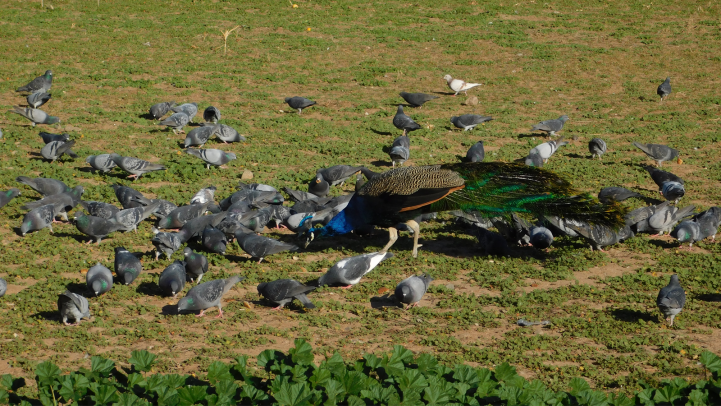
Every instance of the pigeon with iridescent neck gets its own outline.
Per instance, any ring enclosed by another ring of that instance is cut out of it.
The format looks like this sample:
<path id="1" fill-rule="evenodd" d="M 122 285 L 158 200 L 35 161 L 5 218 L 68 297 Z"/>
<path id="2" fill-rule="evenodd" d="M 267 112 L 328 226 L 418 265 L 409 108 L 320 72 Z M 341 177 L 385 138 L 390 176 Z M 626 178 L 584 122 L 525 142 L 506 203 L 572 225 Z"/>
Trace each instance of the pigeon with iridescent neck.
<path id="1" fill-rule="evenodd" d="M 86 275 L 86 283 L 89 289 L 97 296 L 107 292 L 112 288 L 113 282 L 112 272 L 106 267 L 102 265 L 99 262 L 89 269 Z"/>
<path id="2" fill-rule="evenodd" d="M 119 280 L 126 285 L 130 284 L 139 276 L 142 271 L 142 263 L 135 255 L 123 247 L 117 247 L 113 250 L 115 251 L 114 268 Z"/>

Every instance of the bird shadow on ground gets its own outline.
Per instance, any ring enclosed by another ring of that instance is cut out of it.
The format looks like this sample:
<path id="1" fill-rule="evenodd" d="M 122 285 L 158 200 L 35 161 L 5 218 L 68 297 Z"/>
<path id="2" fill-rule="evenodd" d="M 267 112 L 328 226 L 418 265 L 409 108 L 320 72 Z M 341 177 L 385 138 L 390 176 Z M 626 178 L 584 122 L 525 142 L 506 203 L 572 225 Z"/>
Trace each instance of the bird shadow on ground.
<path id="1" fill-rule="evenodd" d="M 654 239 L 650 239 L 652 240 L 649 240 L 649 244 L 654 245 L 660 248 L 664 249 L 679 248 L 678 242 L 674 241 L 667 241 Z"/>
<path id="2" fill-rule="evenodd" d="M 86 283 L 70 282 L 64 287 L 69 291 L 89 298 L 91 297 L 95 297 L 94 292 L 91 292 Z"/>
<path id="3" fill-rule="evenodd" d="M 545 138 L 542 134 L 534 133 L 521 133 L 517 135 L 519 139 L 524 138 L 531 138 L 536 137 L 541 138 Z"/>
<path id="4" fill-rule="evenodd" d="M 178 307 L 177 304 L 168 304 L 170 305 L 165 305 L 161 310 L 161 314 L 164 315 L 169 315 L 176 316 L 182 314 L 178 311 Z M 183 314 L 197 314 L 197 312 L 192 311 L 188 311 L 186 312 L 181 313 Z"/>
<path id="5" fill-rule="evenodd" d="M 461 162 L 469 162 L 471 161 L 466 158 L 466 156 L 456 155 L 455 155 L 457 159 Z"/>
<path id="6" fill-rule="evenodd" d="M 702 301 L 711 302 L 721 302 L 721 294 L 699 294 L 694 297 Z"/>
<path id="7" fill-rule="evenodd" d="M 388 293 L 381 296 L 376 296 L 371 298 L 370 303 L 372 308 L 381 310 L 388 307 L 393 308 L 399 309 L 400 307 L 393 294 Z"/>
<path id="8" fill-rule="evenodd" d="M 62 321 L 59 311 L 41 311 L 34 314 L 30 315 L 30 318 L 41 318 L 47 321 L 57 321 L 62 322 L 61 319 Z"/>
<path id="9" fill-rule="evenodd" d="M 658 323 L 658 318 L 646 312 L 634 310 L 624 309 L 617 309 L 610 312 L 615 319 L 620 321 L 636 323 L 642 320 L 646 322 L 651 322 Z"/>
<path id="10" fill-rule="evenodd" d="M 378 135 L 392 136 L 393 134 L 392 132 L 382 131 L 377 130 L 375 129 L 371 129 L 372 132 Z"/>
<path id="11" fill-rule="evenodd" d="M 163 292 L 160 289 L 157 283 L 149 282 L 142 282 L 137 286 L 136 291 L 137 293 L 146 295 L 151 296 L 163 296 Z"/>
<path id="12" fill-rule="evenodd" d="M 454 96 L 455 94 L 455 92 L 448 92 L 436 91 L 431 93 L 435 94 L 449 96 Z"/>
<path id="13" fill-rule="evenodd" d="M 150 120 L 155 121 L 155 119 L 153 115 L 149 113 L 145 113 L 143 114 L 139 114 L 137 117 Z"/>
<path id="14" fill-rule="evenodd" d="M 587 156 L 574 153 L 570 153 L 572 154 L 565 154 L 566 157 L 580 159 L 588 159 L 589 157 Z"/>
<path id="15" fill-rule="evenodd" d="M 92 239 L 94 241 L 92 238 L 84 235 L 73 234 L 64 232 L 56 232 L 52 234 L 56 237 L 66 237 L 71 238 L 78 242 L 79 243 L 86 244 L 88 240 L 88 239 Z"/>
<path id="16" fill-rule="evenodd" d="M 372 161 L 371 164 L 377 167 L 390 167 L 392 166 L 392 162 L 385 161 L 381 160 L 375 160 L 377 161 Z"/>

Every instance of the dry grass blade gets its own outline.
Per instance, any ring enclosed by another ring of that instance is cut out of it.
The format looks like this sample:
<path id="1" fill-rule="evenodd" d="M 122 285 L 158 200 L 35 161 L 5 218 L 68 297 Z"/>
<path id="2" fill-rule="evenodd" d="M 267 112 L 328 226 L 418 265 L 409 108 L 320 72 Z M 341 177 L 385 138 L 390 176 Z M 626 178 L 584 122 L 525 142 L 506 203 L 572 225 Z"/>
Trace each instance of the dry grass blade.
<path id="1" fill-rule="evenodd" d="M 241 27 L 239 25 L 227 31 L 220 30 L 223 35 L 224 39 L 224 55 L 226 54 L 227 50 L 227 39 L 232 32 Z"/>

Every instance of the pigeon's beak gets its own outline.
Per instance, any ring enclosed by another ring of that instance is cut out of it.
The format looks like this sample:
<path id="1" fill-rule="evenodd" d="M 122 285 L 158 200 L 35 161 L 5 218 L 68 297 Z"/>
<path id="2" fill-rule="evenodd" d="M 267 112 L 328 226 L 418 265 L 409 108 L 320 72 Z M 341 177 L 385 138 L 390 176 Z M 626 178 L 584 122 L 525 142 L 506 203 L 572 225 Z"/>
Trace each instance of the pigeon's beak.
<path id="1" fill-rule="evenodd" d="M 316 183 L 320 183 L 320 179 L 316 179 L 315 182 Z"/>

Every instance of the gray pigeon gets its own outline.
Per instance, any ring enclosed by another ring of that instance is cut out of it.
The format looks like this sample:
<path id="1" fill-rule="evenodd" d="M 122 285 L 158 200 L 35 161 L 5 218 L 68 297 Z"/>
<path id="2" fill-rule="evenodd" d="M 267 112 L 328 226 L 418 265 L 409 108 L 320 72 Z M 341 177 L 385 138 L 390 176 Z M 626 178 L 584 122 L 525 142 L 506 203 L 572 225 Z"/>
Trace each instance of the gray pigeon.
<path id="1" fill-rule="evenodd" d="M 247 139 L 238 133 L 235 129 L 227 125 L 223 124 L 218 124 L 215 134 L 218 138 L 225 143 L 244 141 Z"/>
<path id="2" fill-rule="evenodd" d="M 679 177 L 669 172 L 658 169 L 650 166 L 645 167 L 651 177 L 657 185 L 660 192 L 662 189 L 664 184 L 668 182 L 677 182 L 684 186 L 684 181 Z"/>
<path id="3" fill-rule="evenodd" d="M 171 110 L 176 113 L 182 112 L 187 115 L 190 122 L 193 122 L 193 119 L 198 112 L 198 108 L 197 103 L 184 103 L 184 104 L 176 106 L 171 107 Z"/>
<path id="4" fill-rule="evenodd" d="M 554 239 L 553 235 L 549 229 L 545 227 L 532 227 L 530 230 L 530 244 L 534 247 L 540 249 L 545 249 L 551 246 Z"/>
<path id="5" fill-rule="evenodd" d="M 60 134 L 56 134 L 45 132 L 40 132 L 39 135 L 43 140 L 44 143 L 47 144 L 53 141 L 68 141 L 70 136 L 66 133 Z"/>
<path id="6" fill-rule="evenodd" d="M 191 288 L 188 292 L 185 297 L 181 298 L 178 304 L 178 311 L 191 311 L 200 310 L 200 313 L 195 316 L 200 317 L 204 316 L 206 310 L 212 307 L 218 307 L 219 313 L 218 318 L 223 316 L 221 301 L 222 297 L 237 283 L 245 278 L 236 275 L 226 279 L 220 279 L 199 284 Z"/>
<path id="7" fill-rule="evenodd" d="M 467 152 L 466 157 L 466 162 L 481 162 L 484 160 L 485 156 L 484 144 L 483 141 L 479 141 L 473 145 Z"/>
<path id="8" fill-rule="evenodd" d="M 421 129 L 421 126 L 414 121 L 408 116 L 404 113 L 403 109 L 403 105 L 398 105 L 397 111 L 392 121 L 394 126 L 399 129 L 403 131 L 403 135 L 405 135 L 409 132 Z"/>
<path id="9" fill-rule="evenodd" d="M 676 204 L 685 194 L 685 190 L 684 185 L 678 182 L 666 182 L 662 185 L 661 192 L 665 199 L 669 201 L 674 201 Z"/>
<path id="10" fill-rule="evenodd" d="M 77 211 L 75 213 L 76 227 L 80 232 L 89 236 L 95 239 L 97 244 L 100 244 L 101 240 L 118 229 L 118 224 L 111 220 L 107 220 L 99 217 L 92 216 L 88 216 L 81 212 Z M 92 239 L 87 242 L 87 244 L 91 244 Z"/>
<path id="11" fill-rule="evenodd" d="M 19 87 L 15 92 L 28 92 L 33 93 L 39 91 L 46 92 L 50 90 L 52 84 L 53 74 L 51 70 L 47 70 L 44 74 L 33 79 L 31 82 L 24 86 Z"/>
<path id="12" fill-rule="evenodd" d="M 625 200 L 629 198 L 639 198 L 643 199 L 644 196 L 636 192 L 631 191 L 622 187 L 606 187 L 601 190 L 598 195 L 599 201 L 604 204 L 609 204 L 613 202 L 620 202 Z"/>
<path id="13" fill-rule="evenodd" d="M 75 142 L 74 140 L 65 142 L 61 141 L 54 141 L 47 144 L 42 148 L 40 152 L 43 157 L 48 160 L 53 161 L 57 160 L 59 158 L 64 154 L 68 154 L 72 158 L 79 158 L 71 149 Z"/>
<path id="14" fill-rule="evenodd" d="M 312 193 L 295 190 L 289 189 L 291 188 L 284 187 L 283 190 L 289 197 L 291 201 L 295 202 L 299 202 L 307 200 L 317 200 L 320 198 Z"/>
<path id="15" fill-rule="evenodd" d="M 564 141 L 564 137 L 560 137 L 560 138 L 556 140 L 552 140 L 541 144 L 535 147 L 529 152 L 529 156 L 534 154 L 538 154 L 543 160 L 545 164 L 551 156 L 556 152 L 559 147 L 568 144 L 568 142 Z"/>
<path id="16" fill-rule="evenodd" d="M 173 229 L 180 228 L 189 221 L 203 215 L 207 210 L 207 204 L 194 204 L 178 207 L 158 222 L 158 228 L 163 229 Z"/>
<path id="17" fill-rule="evenodd" d="M 23 176 L 17 176 L 16 181 L 20 183 L 25 184 L 44 196 L 48 196 L 63 193 L 71 190 L 64 182 L 51 178 L 37 178 L 33 179 Z"/>
<path id="18" fill-rule="evenodd" d="M 667 77 L 664 82 L 660 85 L 659 85 L 657 89 L 657 93 L 660 97 L 660 102 L 664 102 L 663 101 L 667 96 L 671 94 L 672 90 L 670 83 L 670 77 Z"/>
<path id="19" fill-rule="evenodd" d="M 670 322 L 669 327 L 673 326 L 674 318 L 682 311 L 686 298 L 686 294 L 679 281 L 678 275 L 674 274 L 670 278 L 669 284 L 665 287 L 661 289 L 657 297 L 657 305 L 659 309 L 668 321 Z"/>
<path id="20" fill-rule="evenodd" d="M 629 226 L 626 225 L 618 230 L 614 230 L 613 228 L 599 224 L 590 224 L 584 223 L 580 226 L 570 223 L 566 226 L 577 232 L 579 236 L 580 236 L 589 242 L 593 251 L 595 249 L 603 252 L 603 247 L 613 245 L 626 239 L 634 237 L 634 235 Z"/>
<path id="21" fill-rule="evenodd" d="M 107 173 L 113 168 L 117 166 L 110 154 L 102 154 L 98 155 L 92 155 L 87 157 L 85 162 L 89 164 L 93 169 Z"/>
<path id="22" fill-rule="evenodd" d="M 210 203 L 214 202 L 214 194 L 217 189 L 215 186 L 211 186 L 202 189 L 194 195 L 189 202 L 192 206 L 192 204 L 203 204 Z"/>
<path id="23" fill-rule="evenodd" d="M 153 214 L 160 219 L 170 214 L 174 210 L 179 207 L 174 204 L 166 200 L 160 199 L 148 199 L 151 201 L 147 204 L 157 203 L 156 202 L 160 203 L 160 204 Z"/>
<path id="24" fill-rule="evenodd" d="M 346 180 L 352 176 L 356 175 L 363 167 L 358 167 L 346 165 L 336 165 L 331 167 L 317 170 L 316 173 L 322 175 L 322 178 L 332 186 L 338 185 L 338 184 L 342 185 Z"/>
<path id="25" fill-rule="evenodd" d="M 1 278 L 0 279 L 0 297 L 3 297 L 5 294 L 7 290 L 7 283 L 5 279 Z"/>
<path id="26" fill-rule="evenodd" d="M 172 256 L 174 252 L 178 250 L 184 241 L 180 234 L 176 232 L 177 233 L 160 232 L 157 228 L 153 228 L 153 233 L 155 234 L 151 242 L 156 248 L 156 253 L 155 258 L 157 262 L 160 255 L 164 253 L 168 259 Z"/>
<path id="27" fill-rule="evenodd" d="M 389 155 L 392 161 L 393 168 L 397 164 L 402 165 L 405 161 L 409 159 L 410 153 L 409 146 L 410 148 L 410 141 L 407 136 L 403 135 L 396 138 L 393 142 L 389 151 Z M 358 171 L 357 175 L 361 173 Z"/>
<path id="28" fill-rule="evenodd" d="M 54 124 L 60 122 L 60 120 L 58 117 L 50 116 L 45 112 L 41 110 L 28 107 L 26 108 L 18 106 L 13 106 L 13 110 L 9 110 L 12 112 L 20 115 L 26 118 L 31 121 L 33 127 L 37 124 Z"/>
<path id="29" fill-rule="evenodd" d="M 149 112 L 152 117 L 156 120 L 158 120 L 170 111 L 171 107 L 176 106 L 174 101 L 169 102 L 163 102 L 155 104 L 151 106 Z"/>
<path id="30" fill-rule="evenodd" d="M 190 131 L 185 138 L 184 147 L 187 148 L 191 146 L 203 146 L 215 133 L 217 128 L 217 124 L 207 124 L 207 123 L 202 126 L 196 128 Z"/>
<path id="31" fill-rule="evenodd" d="M 554 136 L 556 132 L 561 131 L 565 123 L 570 118 L 566 115 L 562 115 L 557 119 L 546 120 L 534 125 L 531 131 L 541 131 L 546 133 L 549 135 Z"/>
<path id="32" fill-rule="evenodd" d="M 317 173 L 315 178 L 311 181 L 309 185 L 308 192 L 313 194 L 319 197 L 323 197 L 327 196 L 330 191 L 330 185 L 323 177 L 321 173 Z"/>
<path id="33" fill-rule="evenodd" d="M 400 282 L 395 289 L 395 296 L 401 303 L 410 305 L 406 310 L 411 308 L 417 306 L 420 301 L 427 291 L 429 285 L 434 279 L 427 274 L 417 275 L 419 276 L 414 275 Z"/>
<path id="34" fill-rule="evenodd" d="M 89 289 L 97 296 L 107 292 L 112 288 L 113 282 L 112 272 L 106 267 L 102 265 L 99 262 L 89 269 L 86 275 L 86 283 Z"/>
<path id="35" fill-rule="evenodd" d="M 221 212 L 216 214 L 198 217 L 189 221 L 184 224 L 178 234 L 182 242 L 186 242 L 192 238 L 202 238 L 202 233 L 207 225 L 215 227 L 228 216 L 226 212 Z"/>
<path id="36" fill-rule="evenodd" d="M 132 174 L 127 177 L 137 179 L 144 174 L 149 172 L 156 171 L 167 170 L 165 166 L 158 164 L 154 164 L 138 158 L 130 157 L 124 157 L 114 152 L 111 156 L 116 165 L 126 172 Z"/>
<path id="37" fill-rule="evenodd" d="M 316 307 L 307 297 L 305 294 L 317 288 L 314 286 L 308 286 L 292 279 L 281 279 L 273 281 L 260 283 L 257 288 L 258 293 L 266 299 L 277 305 L 273 310 L 280 310 L 287 304 L 293 301 L 293 299 L 297 299 L 308 309 L 312 309 Z"/>
<path id="38" fill-rule="evenodd" d="M 478 125 L 485 122 L 493 120 L 493 118 L 488 116 L 484 116 L 471 114 L 466 114 L 464 115 L 451 117 L 450 121 L 455 127 L 464 129 L 464 131 L 468 131 L 473 129 Z"/>
<path id="39" fill-rule="evenodd" d="M 318 282 L 318 286 L 341 284 L 344 288 L 348 288 L 359 283 L 362 277 L 373 270 L 379 263 L 386 259 L 395 256 L 391 253 L 387 252 L 374 252 L 343 259 L 330 268 L 326 273 L 319 278 Z"/>
<path id="40" fill-rule="evenodd" d="M 295 245 L 283 242 L 270 238 L 250 233 L 246 233 L 242 231 L 237 231 L 235 234 L 236 241 L 242 250 L 249 254 L 254 258 L 258 258 L 258 264 L 267 256 L 290 250 L 291 251 L 295 251 L 299 249 L 299 247 Z"/>
<path id="41" fill-rule="evenodd" d="M 112 187 L 118 200 L 125 209 L 144 206 L 151 203 L 149 199 L 145 198 L 140 192 L 129 187 L 116 184 L 114 184 L 110 186 Z"/>
<path id="42" fill-rule="evenodd" d="M 571 237 L 579 237 L 579 233 L 578 233 L 570 226 L 572 225 L 576 227 L 585 227 L 589 225 L 581 221 L 561 218 L 557 216 L 543 216 L 544 224 L 548 226 L 552 231 L 554 235 L 563 235 Z"/>
<path id="43" fill-rule="evenodd" d="M 207 169 L 209 169 L 211 165 L 217 166 L 221 166 L 233 160 L 237 159 L 236 154 L 231 152 L 227 152 L 217 149 L 197 149 L 187 148 L 186 153 L 197 157 L 201 159 L 206 162 Z"/>
<path id="44" fill-rule="evenodd" d="M 22 236 L 25 236 L 28 232 L 38 230 L 45 228 L 49 228 L 51 233 L 53 232 L 52 226 L 52 222 L 54 218 L 54 207 L 51 203 L 50 204 L 33 209 L 24 215 L 20 230 Z"/>
<path id="45" fill-rule="evenodd" d="M 226 237 L 224 233 L 218 229 L 209 225 L 204 229 L 202 236 L 202 244 L 204 248 L 210 252 L 217 253 L 223 255 L 225 254 L 226 249 L 228 242 Z"/>
<path id="46" fill-rule="evenodd" d="M 678 224 L 670 233 L 671 237 L 676 238 L 678 242 L 682 244 L 688 241 L 690 249 L 694 243 L 703 239 L 700 224 L 694 221 L 686 220 Z"/>
<path id="47" fill-rule="evenodd" d="M 47 196 L 40 200 L 27 203 L 22 207 L 25 209 L 31 210 L 47 204 L 52 204 L 54 207 L 54 217 L 61 215 L 64 221 L 68 221 L 67 212 L 71 210 L 79 204 L 82 195 L 84 191 L 84 187 L 79 185 L 69 191 L 55 195 Z"/>
<path id="48" fill-rule="evenodd" d="M 714 206 L 704 212 L 698 214 L 694 216 L 694 221 L 700 225 L 702 238 L 712 237 L 712 241 L 715 241 L 715 236 L 721 223 L 721 208 Z"/>
<path id="49" fill-rule="evenodd" d="M 20 195 L 20 190 L 16 188 L 12 188 L 6 191 L 0 191 L 0 208 L 1 208 L 8 204 L 11 200 Z"/>
<path id="50" fill-rule="evenodd" d="M 184 288 L 186 280 L 185 262 L 183 261 L 176 260 L 162 271 L 158 281 L 158 284 L 162 292 L 167 296 L 171 296 L 176 297 Z"/>
<path id="51" fill-rule="evenodd" d="M 631 143 L 638 148 L 648 156 L 656 161 L 659 167 L 661 167 L 663 161 L 669 161 L 675 158 L 679 158 L 679 151 L 662 144 L 644 144 L 636 142 Z"/>
<path id="52" fill-rule="evenodd" d="M 128 232 L 132 230 L 137 232 L 137 225 L 156 211 L 160 204 L 160 202 L 156 202 L 147 206 L 127 209 L 122 210 L 115 214 L 112 220 L 118 225 L 117 230 Z"/>
<path id="53" fill-rule="evenodd" d="M 208 106 L 204 111 L 203 116 L 204 120 L 208 123 L 217 123 L 221 118 L 221 114 L 219 110 L 217 108 L 213 106 Z"/>
<path id="54" fill-rule="evenodd" d="M 83 318 L 90 319 L 89 305 L 87 299 L 84 297 L 66 290 L 66 291 L 58 296 L 58 308 L 62 318 L 62 322 L 67 326 L 78 326 Z M 73 324 L 67 323 L 70 318 L 74 320 Z"/>
<path id="55" fill-rule="evenodd" d="M 422 107 L 424 103 L 429 101 L 440 97 L 421 93 L 413 93 L 401 92 L 399 95 L 408 103 L 413 107 Z"/>
<path id="56" fill-rule="evenodd" d="M 49 101 L 52 95 L 43 91 L 37 91 L 27 96 L 28 105 L 36 109 Z"/>
<path id="57" fill-rule="evenodd" d="M 593 138 L 588 145 L 589 151 L 592 155 L 591 159 L 598 157 L 600 161 L 602 156 L 606 152 L 607 148 L 605 141 L 600 138 Z"/>
<path id="58" fill-rule="evenodd" d="M 136 256 L 123 247 L 117 247 L 113 250 L 115 251 L 114 268 L 119 281 L 127 285 L 131 284 L 140 274 L 142 271 L 142 263 Z"/>
<path id="59" fill-rule="evenodd" d="M 187 125 L 190 120 L 189 116 L 186 113 L 181 112 L 175 113 L 170 116 L 162 121 L 159 122 L 158 125 L 164 125 L 171 129 L 176 134 L 179 132 L 184 133 L 183 128 Z"/>
<path id="60" fill-rule="evenodd" d="M 532 149 L 528 156 L 526 157 L 524 161 L 525 165 L 535 167 L 541 168 L 543 166 L 544 160 L 538 151 Z"/>
<path id="61" fill-rule="evenodd" d="M 195 280 L 196 283 L 199 283 L 202 278 L 204 274 L 208 272 L 208 262 L 207 258 L 203 255 L 199 253 L 194 252 L 191 248 L 187 247 L 184 250 L 184 254 L 186 265 L 186 272 L 188 277 L 190 277 L 191 282 Z"/>
<path id="62" fill-rule="evenodd" d="M 298 111 L 300 116 L 302 113 L 302 109 L 312 106 L 316 104 L 316 102 L 299 96 L 293 97 L 286 97 L 284 101 L 292 108 Z"/>

